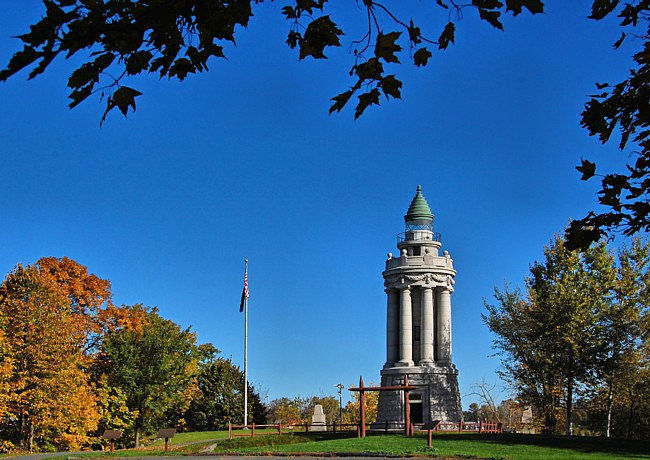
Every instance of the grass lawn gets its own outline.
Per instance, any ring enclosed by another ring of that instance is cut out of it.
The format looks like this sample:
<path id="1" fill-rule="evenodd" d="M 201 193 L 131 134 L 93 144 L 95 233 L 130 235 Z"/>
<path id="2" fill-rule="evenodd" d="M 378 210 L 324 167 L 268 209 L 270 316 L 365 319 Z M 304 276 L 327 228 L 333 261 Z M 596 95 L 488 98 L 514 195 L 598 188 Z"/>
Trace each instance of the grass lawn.
<path id="1" fill-rule="evenodd" d="M 231 454 L 266 455 L 277 453 L 285 455 L 298 454 L 383 454 L 391 456 L 426 456 L 448 458 L 506 459 L 521 460 L 586 459 L 590 460 L 621 459 L 650 459 L 650 443 L 646 442 L 586 437 L 550 437 L 534 435 L 507 434 L 491 435 L 481 434 L 438 433 L 434 435 L 432 450 L 426 447 L 426 433 L 407 438 L 401 435 L 372 435 L 361 439 L 350 433 L 295 433 L 279 435 L 259 436 L 247 436 L 228 439 L 228 432 L 212 432 L 180 433 L 175 436 L 171 451 L 165 454 L 160 441 L 140 449 L 117 450 L 112 456 L 127 457 L 142 457 L 152 455 L 163 455 L 178 456 L 195 454 L 216 444 L 212 454 Z M 81 455 L 85 457 L 110 457 L 110 452 L 95 452 Z"/>
<path id="2" fill-rule="evenodd" d="M 215 431 L 193 432 L 177 433 L 171 440 L 171 445 L 174 446 L 201 441 L 227 439 L 229 434 L 227 430 L 225 431 Z M 256 429 L 256 434 L 274 433 L 278 430 L 269 428 L 267 429 Z M 164 439 L 158 439 L 153 442 L 147 444 L 150 446 L 164 446 Z M 246 431 L 242 430 L 233 430 L 234 435 L 250 435 L 250 430 Z"/>
<path id="3" fill-rule="evenodd" d="M 335 439 L 330 436 L 320 435 L 315 439 L 315 434 L 305 435 L 296 434 L 279 437 L 267 437 L 267 442 L 262 438 L 227 440 L 218 443 L 215 452 L 236 453 L 267 454 L 276 452 L 289 453 L 384 453 L 390 455 L 404 455 L 522 460 L 571 459 L 591 459 L 641 458 L 650 459 L 650 443 L 599 438 L 576 437 L 572 438 L 506 434 L 492 435 L 441 433 L 434 436 L 432 449 L 426 448 L 426 435 L 422 434 L 408 438 L 398 435 L 376 435 L 360 439 L 353 437 Z M 256 439 L 260 445 L 251 445 Z"/>

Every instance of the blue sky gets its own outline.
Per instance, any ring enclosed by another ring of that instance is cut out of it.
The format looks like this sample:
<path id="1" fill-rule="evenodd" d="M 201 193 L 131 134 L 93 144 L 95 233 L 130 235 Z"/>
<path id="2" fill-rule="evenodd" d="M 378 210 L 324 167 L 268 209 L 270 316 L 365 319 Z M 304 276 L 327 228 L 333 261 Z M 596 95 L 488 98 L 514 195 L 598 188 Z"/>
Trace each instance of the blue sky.
<path id="1" fill-rule="evenodd" d="M 596 81 L 618 81 L 626 75 L 633 43 L 614 53 L 610 47 L 620 34 L 615 21 L 588 21 L 590 1 L 549 2 L 545 14 L 505 20 L 506 32 L 497 31 L 468 12 L 457 28 L 456 45 L 434 56 L 425 70 L 410 65 L 392 66 L 404 82 L 403 99 L 368 109 L 355 123 L 351 107 L 336 115 L 328 116 L 329 99 L 353 84 L 346 75 L 354 60 L 347 50 L 354 34 L 345 35 L 342 48 L 329 51 L 327 61 L 302 61 L 283 42 L 289 26 L 279 13 L 282 2 L 258 4 L 248 29 L 239 32 L 237 48 L 227 48 L 228 60 L 212 61 L 209 73 L 188 77 L 184 83 L 140 77 L 131 83 L 144 93 L 128 120 L 114 112 L 100 130 L 101 104 L 92 98 L 70 112 L 65 84 L 73 67 L 59 59 L 46 74 L 27 82 L 25 71 L 0 85 L 0 272 L 7 273 L 18 263 L 32 263 L 42 256 L 69 256 L 112 283 L 115 303 L 157 305 L 163 315 L 196 331 L 200 342 L 211 342 L 241 365 L 243 352 L 243 316 L 238 311 L 245 257 L 250 259 L 250 316 L 249 369 L 251 380 L 271 399 L 283 396 L 334 395 L 336 383 L 377 382 L 385 357 L 385 296 L 381 274 L 387 251 L 395 252 L 396 234 L 403 231 L 403 217 L 419 183 L 435 215 L 435 226 L 458 271 L 453 299 L 453 358 L 458 368 L 464 408 L 471 402 L 470 385 L 480 380 L 497 381 L 498 358 L 492 356 L 491 336 L 479 317 L 495 286 L 520 285 L 531 263 L 541 258 L 543 246 L 573 218 L 579 218 L 596 205 L 597 182 L 581 182 L 574 168 L 584 156 L 609 169 L 621 169 L 625 157 L 612 145 L 602 146 L 579 126 L 580 112 Z M 14 38 L 41 15 L 40 2 L 0 0 L 0 63 L 5 63 L 22 45 Z M 360 19 L 358 10 L 333 11 L 346 31 Z M 412 2 L 416 12 L 427 4 Z"/>

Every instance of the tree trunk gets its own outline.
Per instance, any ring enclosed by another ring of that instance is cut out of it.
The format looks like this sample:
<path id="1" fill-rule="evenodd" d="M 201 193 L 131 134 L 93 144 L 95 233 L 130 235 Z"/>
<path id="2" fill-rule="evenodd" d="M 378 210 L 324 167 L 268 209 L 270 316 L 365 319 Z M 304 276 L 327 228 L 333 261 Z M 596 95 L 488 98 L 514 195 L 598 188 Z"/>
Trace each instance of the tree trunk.
<path id="1" fill-rule="evenodd" d="M 26 447 L 25 446 L 24 423 L 24 414 L 21 406 L 19 421 L 18 425 L 19 441 L 19 446 L 22 448 Z"/>
<path id="2" fill-rule="evenodd" d="M 607 398 L 607 416 L 606 433 L 606 437 L 609 438 L 611 434 L 611 419 L 613 404 L 613 378 L 609 383 L 608 393 Z"/>
<path id="3" fill-rule="evenodd" d="M 567 384 L 566 407 L 566 436 L 572 436 L 572 400 L 573 396 L 574 374 L 574 363 L 573 350 L 569 350 L 569 355 L 568 363 Z"/>
<path id="4" fill-rule="evenodd" d="M 34 431 L 34 424 L 32 420 L 30 420 L 29 442 L 29 452 L 32 453 L 33 451 Z"/>
<path id="5" fill-rule="evenodd" d="M 634 402 L 635 402 L 632 391 L 630 391 L 630 405 L 628 415 L 628 422 L 627 439 L 631 438 L 632 432 L 632 428 L 634 409 Z"/>
<path id="6" fill-rule="evenodd" d="M 141 430 L 139 426 L 135 428 L 135 448 L 139 448 L 140 434 Z"/>

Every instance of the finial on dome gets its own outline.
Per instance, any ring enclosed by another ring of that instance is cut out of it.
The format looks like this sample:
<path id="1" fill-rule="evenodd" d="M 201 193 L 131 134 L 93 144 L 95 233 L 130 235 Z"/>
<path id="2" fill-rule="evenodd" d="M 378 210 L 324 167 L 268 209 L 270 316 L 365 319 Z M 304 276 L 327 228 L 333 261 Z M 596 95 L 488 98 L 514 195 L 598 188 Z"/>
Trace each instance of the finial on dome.
<path id="1" fill-rule="evenodd" d="M 418 226 L 422 225 L 426 226 L 432 224 L 434 217 L 426 200 L 422 193 L 421 185 L 417 185 L 416 194 L 412 201 L 404 218 L 407 225 L 414 225 Z"/>

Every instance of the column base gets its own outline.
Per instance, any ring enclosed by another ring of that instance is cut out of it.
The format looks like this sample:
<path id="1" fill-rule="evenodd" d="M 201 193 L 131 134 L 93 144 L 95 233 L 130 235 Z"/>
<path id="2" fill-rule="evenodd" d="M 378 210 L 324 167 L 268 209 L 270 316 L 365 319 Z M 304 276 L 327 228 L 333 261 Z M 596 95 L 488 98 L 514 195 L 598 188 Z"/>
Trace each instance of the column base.
<path id="1" fill-rule="evenodd" d="M 394 367 L 410 367 L 414 366 L 414 361 L 410 360 L 400 360 L 394 364 Z"/>
<path id="2" fill-rule="evenodd" d="M 434 360 L 427 359 L 419 361 L 419 366 L 422 366 L 431 367 L 435 365 L 433 361 Z"/>

